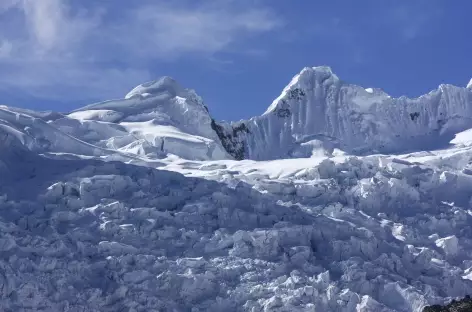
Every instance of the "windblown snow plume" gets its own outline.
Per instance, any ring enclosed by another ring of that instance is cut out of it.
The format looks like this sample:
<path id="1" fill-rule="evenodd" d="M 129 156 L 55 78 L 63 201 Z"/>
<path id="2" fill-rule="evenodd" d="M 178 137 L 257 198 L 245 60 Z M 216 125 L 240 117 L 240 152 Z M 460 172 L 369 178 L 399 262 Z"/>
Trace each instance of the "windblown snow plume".
<path id="1" fill-rule="evenodd" d="M 262 311 L 419 312 L 429 305 L 442 304 L 472 294 L 472 90 L 445 85 L 419 99 L 393 98 L 380 90 L 345 84 L 328 67 L 304 68 L 262 116 L 231 124 L 214 121 L 197 93 L 181 87 L 169 77 L 138 86 L 122 99 L 93 104 L 70 113 L 38 112 L 0 106 L 0 311 Z"/>

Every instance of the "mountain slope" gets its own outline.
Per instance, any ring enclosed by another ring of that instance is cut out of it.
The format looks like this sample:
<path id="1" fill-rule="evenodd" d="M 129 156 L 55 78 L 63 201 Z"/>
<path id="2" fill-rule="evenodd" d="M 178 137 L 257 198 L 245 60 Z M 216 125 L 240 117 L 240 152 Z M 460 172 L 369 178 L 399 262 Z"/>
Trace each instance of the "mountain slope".
<path id="1" fill-rule="evenodd" d="M 446 147 L 455 134 L 472 127 L 472 91 L 467 88 L 461 88 L 450 85 L 442 85 L 436 90 L 415 99 L 410 99 L 405 97 L 393 98 L 379 89 L 367 89 L 343 82 L 327 67 L 304 68 L 298 75 L 296 75 L 282 93 L 269 107 L 263 115 L 233 125 L 234 130 L 243 125 L 248 129 L 234 140 L 243 147 L 246 158 L 260 160 L 293 157 L 309 157 L 320 148 L 329 151 L 337 149 L 353 154 L 390 153 L 402 153 L 414 150 L 428 150 Z"/>
<path id="2" fill-rule="evenodd" d="M 29 115 L 25 114 L 31 112 L 24 110 L 27 113 L 20 112 L 21 110 L 4 107 L 0 109 L 0 131 L 3 136 L 10 138 L 15 137 L 16 145 L 20 144 L 27 149 L 41 153 L 46 152 L 67 153 L 94 156 L 102 156 L 114 154 L 115 151 L 105 149 L 85 142 L 60 130 L 42 119 L 46 116 L 40 113 Z"/>
<path id="3" fill-rule="evenodd" d="M 167 77 L 140 85 L 127 94 L 124 99 L 107 101 L 86 106 L 68 114 L 49 112 L 39 113 L 17 108 L 0 108 L 4 113 L 8 111 L 13 115 L 26 116 L 48 126 L 59 137 L 68 136 L 95 147 L 94 152 L 83 150 L 75 153 L 93 156 L 97 151 L 110 150 L 151 159 L 162 158 L 169 153 L 189 160 L 244 159 L 262 160 L 335 155 L 345 153 L 358 155 L 400 153 L 448 148 L 456 134 L 472 128 L 472 89 L 443 85 L 427 94 L 414 99 L 404 97 L 393 98 L 380 89 L 367 89 L 343 82 L 327 67 L 307 67 L 295 76 L 279 97 L 275 99 L 263 115 L 233 123 L 219 122 L 213 119 L 200 97 L 192 90 L 181 87 L 174 79 Z M 70 144 L 58 143 L 56 147 L 50 145 L 49 152 L 67 152 Z M 51 138 L 52 143 L 59 139 Z"/>
<path id="4" fill-rule="evenodd" d="M 64 119 L 55 120 L 52 124 L 57 127 L 92 144 L 149 157 L 158 157 L 163 154 L 169 153 L 191 159 L 220 159 L 228 157 L 211 125 L 212 120 L 206 107 L 199 96 L 192 90 L 182 88 L 176 81 L 169 77 L 164 77 L 159 80 L 140 85 L 126 95 L 125 99 L 102 102 L 84 107 L 73 112 Z"/>

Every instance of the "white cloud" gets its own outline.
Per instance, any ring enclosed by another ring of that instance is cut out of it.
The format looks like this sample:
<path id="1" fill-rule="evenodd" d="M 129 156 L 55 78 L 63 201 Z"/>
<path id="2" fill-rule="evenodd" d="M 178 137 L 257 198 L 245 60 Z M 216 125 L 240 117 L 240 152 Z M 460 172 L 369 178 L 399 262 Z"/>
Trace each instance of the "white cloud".
<path id="1" fill-rule="evenodd" d="M 22 0 L 20 7 L 24 15 L 24 25 L 27 31 L 28 37 L 26 37 L 28 48 L 33 48 L 36 56 L 56 55 L 62 53 L 62 56 L 68 55 L 80 48 L 79 44 L 86 43 L 88 36 L 100 27 L 100 16 L 96 13 L 91 11 L 74 9 L 67 0 Z"/>
<path id="2" fill-rule="evenodd" d="M 28 25 L 36 41 L 40 47 L 48 50 L 53 48 L 59 44 L 59 38 L 63 30 L 63 26 L 68 26 L 64 19 L 65 15 L 64 8 L 60 0 L 43 0 L 39 1 L 27 0 L 24 3 L 24 9 L 26 17 L 26 21 L 31 25 Z"/>
<path id="3" fill-rule="evenodd" d="M 9 58 L 11 55 L 13 48 L 12 42 L 5 40 L 1 42 L 0 43 L 0 60 L 3 59 Z"/>
<path id="4" fill-rule="evenodd" d="M 210 5 L 205 2 L 188 2 L 186 6 L 180 1 L 149 1 L 145 0 L 134 2 L 96 2 L 85 7 L 83 2 L 64 0 L 0 0 L 0 88 L 15 88 L 38 96 L 54 98 L 62 96 L 82 97 L 86 95 L 105 98 L 125 93 L 127 88 L 150 78 L 149 72 L 145 68 L 153 62 L 176 60 L 185 57 L 207 59 L 218 53 L 239 51 L 243 53 L 245 48 L 250 49 L 255 47 L 244 47 L 244 43 L 259 34 L 271 31 L 281 25 L 280 19 L 269 9 L 260 5 L 253 5 L 242 8 L 239 1 L 226 0 Z"/>
<path id="5" fill-rule="evenodd" d="M 280 20 L 268 9 L 256 8 L 237 9 L 231 6 L 211 6 L 205 5 L 191 8 L 187 6 L 159 3 L 143 6 L 130 11 L 127 17 L 127 22 L 113 31 L 122 34 L 120 43 L 124 49 L 131 49 L 128 53 L 140 56 L 144 54 L 167 59 L 171 58 L 175 59 L 183 55 L 193 53 L 201 53 L 209 55 L 222 51 L 248 37 L 273 30 L 281 24 Z"/>

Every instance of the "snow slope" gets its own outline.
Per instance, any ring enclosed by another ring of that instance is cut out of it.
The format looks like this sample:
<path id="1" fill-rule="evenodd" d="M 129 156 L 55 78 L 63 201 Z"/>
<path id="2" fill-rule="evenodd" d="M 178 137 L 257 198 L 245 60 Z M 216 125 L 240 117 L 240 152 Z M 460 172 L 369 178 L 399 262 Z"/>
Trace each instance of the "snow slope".
<path id="1" fill-rule="evenodd" d="M 260 160 L 294 157 L 309 157 L 320 145 L 330 149 L 337 148 L 353 154 L 368 154 L 373 152 L 390 153 L 399 153 L 415 150 L 434 149 L 447 146 L 456 133 L 472 127 L 472 93 L 469 88 L 461 88 L 450 85 L 441 85 L 438 89 L 418 98 L 410 99 L 405 97 L 393 98 L 379 89 L 368 89 L 343 82 L 327 67 L 307 67 L 295 76 L 279 97 L 272 103 L 264 114 L 246 121 L 235 123 L 232 127 L 238 127 L 244 124 L 248 131 L 241 133 L 236 141 L 243 146 L 245 158 Z"/>
<path id="2" fill-rule="evenodd" d="M 60 129 L 68 128 L 70 133 L 93 144 L 122 151 L 135 153 L 142 156 L 157 157 L 161 154 L 171 153 L 185 158 L 205 160 L 212 159 L 223 159 L 229 157 L 220 142 L 218 137 L 211 127 L 212 120 L 206 107 L 199 96 L 192 90 L 182 88 L 176 81 L 169 77 L 164 77 L 160 79 L 138 86 L 126 95 L 125 99 L 109 101 L 90 105 L 75 111 L 68 115 L 66 119 L 57 120 L 52 123 Z"/>
<path id="3" fill-rule="evenodd" d="M 472 294 L 472 144 L 469 126 L 471 90 L 446 85 L 418 99 L 392 98 L 380 90 L 344 84 L 327 67 L 303 69 L 262 116 L 231 124 L 214 122 L 199 96 L 167 77 L 137 87 L 122 99 L 94 104 L 67 114 L 0 107 L 0 311 L 262 311 L 419 312 L 427 305 L 440 304 Z M 436 118 L 444 118 L 438 127 Z"/>
<path id="4" fill-rule="evenodd" d="M 96 156 L 102 156 L 115 153 L 115 151 L 107 150 L 87 143 L 80 140 L 75 137 L 71 136 L 46 122 L 41 118 L 34 117 L 10 108 L 0 108 L 0 133 L 6 137 L 15 137 L 21 145 L 30 150 L 38 152 L 49 152 L 66 153 Z M 41 116 L 39 112 L 36 116 Z"/>

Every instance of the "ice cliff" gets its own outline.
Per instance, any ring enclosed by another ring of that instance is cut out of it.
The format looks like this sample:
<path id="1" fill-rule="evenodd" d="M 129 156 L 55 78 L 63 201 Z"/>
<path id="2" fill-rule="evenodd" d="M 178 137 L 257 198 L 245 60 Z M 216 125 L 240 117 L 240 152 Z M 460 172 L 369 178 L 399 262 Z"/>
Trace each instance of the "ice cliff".
<path id="1" fill-rule="evenodd" d="M 472 91 L 468 88 L 462 88 L 449 85 L 441 85 L 438 89 L 417 98 L 411 99 L 406 97 L 394 98 L 379 89 L 365 88 L 344 82 L 333 73 L 329 67 L 307 67 L 295 76 L 279 97 L 272 103 L 263 115 L 233 124 L 232 129 L 237 129 L 243 126 L 247 130 L 232 137 L 240 146 L 245 158 L 260 160 L 293 157 L 308 157 L 321 148 L 330 151 L 337 149 L 353 154 L 398 153 L 426 149 L 433 149 L 447 146 L 456 133 L 472 127 Z"/>

